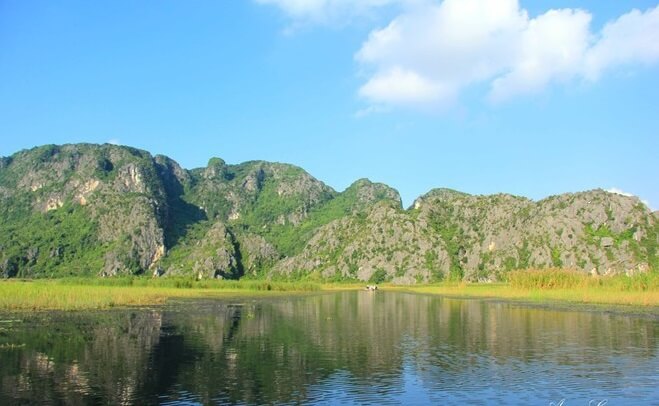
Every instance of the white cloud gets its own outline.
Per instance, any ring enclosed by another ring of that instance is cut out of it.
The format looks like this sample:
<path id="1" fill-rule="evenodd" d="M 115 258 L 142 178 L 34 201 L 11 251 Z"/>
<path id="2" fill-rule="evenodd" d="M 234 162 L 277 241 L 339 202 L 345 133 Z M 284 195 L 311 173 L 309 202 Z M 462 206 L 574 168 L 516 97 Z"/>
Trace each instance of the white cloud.
<path id="1" fill-rule="evenodd" d="M 371 103 L 392 106 L 449 105 L 467 86 L 484 85 L 489 88 L 488 99 L 494 102 L 501 102 L 516 96 L 540 92 L 550 84 L 582 79 L 596 80 L 605 71 L 619 66 L 641 64 L 649 65 L 659 61 L 659 6 L 644 13 L 634 10 L 609 23 L 598 35 L 593 34 L 590 28 L 591 14 L 585 10 L 565 9 L 550 10 L 534 18 L 530 18 L 527 11 L 521 8 L 517 0 L 445 0 L 441 2 L 423 2 L 401 14 L 386 27 L 372 32 L 355 56 L 362 72 L 366 72 L 366 80 L 358 94 Z"/>
<path id="2" fill-rule="evenodd" d="M 598 79 L 605 70 L 619 66 L 637 63 L 647 65 L 655 63 L 659 60 L 659 6 L 644 13 L 634 10 L 607 24 L 603 29 L 596 43 L 589 49 L 585 59 L 585 75 L 592 80 Z"/>
<path id="3" fill-rule="evenodd" d="M 531 93 L 540 91 L 553 81 L 564 81 L 572 79 L 578 74 L 581 67 L 584 54 L 588 48 L 590 36 L 589 26 L 591 19 L 591 15 L 582 10 L 561 9 L 563 10 L 551 10 L 534 19 L 530 19 L 524 28 L 515 39 L 517 48 L 516 56 L 506 68 L 508 72 L 496 78 L 492 83 L 489 98 L 493 101 L 502 101 L 520 94 Z"/>
<path id="4" fill-rule="evenodd" d="M 398 5 L 403 11 L 386 27 L 372 31 L 355 56 L 366 79 L 358 94 L 372 105 L 407 106 L 426 108 L 451 105 L 464 89 L 474 85 L 488 88 L 487 99 L 497 104 L 518 96 L 541 92 L 550 85 L 580 80 L 597 81 L 607 71 L 620 67 L 656 64 L 659 59 L 659 6 L 645 11 L 633 10 L 608 23 L 600 32 L 593 33 L 590 24 L 593 16 L 586 10 L 570 9 L 552 9 L 532 18 L 517 0 L 252 0 L 259 4 L 277 6 L 290 18 L 292 25 L 285 31 L 290 32 L 301 24 L 341 24 L 387 6 Z"/>
<path id="5" fill-rule="evenodd" d="M 406 71 L 398 67 L 394 67 L 386 72 L 379 72 L 362 87 L 359 92 L 361 96 L 373 101 L 393 104 L 404 103 L 422 103 L 430 102 L 437 99 L 448 99 L 454 91 L 452 89 L 438 82 L 434 82 L 424 77 L 413 71 Z"/>
<path id="6" fill-rule="evenodd" d="M 526 20 L 525 14 L 519 10 L 516 0 L 458 0 L 448 0 L 439 5 L 427 4 L 414 9 L 398 17 L 384 29 L 373 31 L 356 55 L 356 59 L 365 70 L 372 69 L 372 76 L 360 90 L 360 94 L 372 102 L 399 104 L 425 103 L 449 104 L 466 84 L 488 79 L 502 70 L 514 55 L 513 49 L 507 45 L 513 41 Z M 385 88 L 383 78 L 396 79 L 390 72 L 405 72 L 406 81 L 399 83 L 390 79 L 391 88 Z M 428 89 L 423 89 L 418 86 L 422 81 Z M 370 91 L 373 87 L 379 88 L 377 93 Z M 411 86 L 408 90 L 403 89 L 405 85 Z"/>
<path id="7" fill-rule="evenodd" d="M 116 138 L 115 138 L 108 140 L 107 143 L 110 144 L 116 145 L 120 145 L 120 140 Z"/>

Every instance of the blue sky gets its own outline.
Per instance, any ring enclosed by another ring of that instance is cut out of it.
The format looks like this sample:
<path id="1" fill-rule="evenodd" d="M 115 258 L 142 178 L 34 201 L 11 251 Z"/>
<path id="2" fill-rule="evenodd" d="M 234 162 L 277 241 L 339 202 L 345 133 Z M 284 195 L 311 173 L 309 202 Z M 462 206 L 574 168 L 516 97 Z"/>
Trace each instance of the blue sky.
<path id="1" fill-rule="evenodd" d="M 554 194 L 599 188 L 613 188 L 640 196 L 657 210 L 659 202 L 659 2 L 636 1 L 394 0 L 323 0 L 167 1 L 60 1 L 0 0 L 0 156 L 46 143 L 116 142 L 171 156 L 187 168 L 205 166 L 209 158 L 217 155 L 232 164 L 255 159 L 294 163 L 339 191 L 363 176 L 398 188 L 406 205 L 434 187 L 448 187 L 475 194 L 506 192 L 538 199 Z"/>

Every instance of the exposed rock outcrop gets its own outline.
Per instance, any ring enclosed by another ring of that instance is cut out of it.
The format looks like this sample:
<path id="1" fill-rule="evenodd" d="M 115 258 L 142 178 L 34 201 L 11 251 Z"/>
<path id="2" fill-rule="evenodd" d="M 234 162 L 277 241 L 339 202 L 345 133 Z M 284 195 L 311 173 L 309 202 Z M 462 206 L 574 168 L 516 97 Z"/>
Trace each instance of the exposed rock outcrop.
<path id="1" fill-rule="evenodd" d="M 238 237 L 242 264 L 245 275 L 258 276 L 264 270 L 269 269 L 279 260 L 280 255 L 273 245 L 269 243 L 261 236 L 253 234 L 248 234 Z"/>
<path id="2" fill-rule="evenodd" d="M 659 217 L 636 198 L 596 190 L 550 197 L 537 202 L 512 195 L 474 196 L 448 189 L 436 189 L 417 199 L 411 208 L 403 210 L 397 190 L 361 178 L 340 194 L 296 166 L 254 160 L 233 166 L 218 158 L 211 159 L 206 168 L 186 170 L 166 156 L 152 157 L 148 152 L 122 146 L 81 144 L 33 148 L 0 160 L 0 276 L 5 277 L 84 275 L 114 276 L 123 274 L 186 275 L 203 278 L 276 277 L 307 277 L 412 283 L 445 279 L 492 280 L 515 268 L 568 267 L 599 275 L 633 274 L 657 270 L 659 249 Z"/>
<path id="3" fill-rule="evenodd" d="M 319 277 L 327 279 L 338 278 L 349 278 L 367 281 L 375 279 L 390 280 L 407 283 L 418 281 L 427 282 L 434 279 L 442 279 L 449 271 L 448 254 L 442 241 L 419 223 L 412 220 L 408 215 L 389 203 L 384 202 L 375 206 L 366 213 L 362 213 L 335 221 L 321 228 L 309 242 L 302 253 L 295 257 L 284 260 L 274 268 L 273 272 L 282 274 L 299 273 L 317 273 Z"/>
<path id="4" fill-rule="evenodd" d="M 61 240 L 41 241 L 45 248 L 28 271 L 26 277 L 40 269 L 52 268 L 53 263 L 60 262 L 62 267 L 86 268 L 83 272 L 110 276 L 129 273 L 141 273 L 155 266 L 165 254 L 164 229 L 166 192 L 156 170 L 155 162 L 148 153 L 130 148 L 107 145 L 82 145 L 46 146 L 18 153 L 12 159 L 13 164 L 4 168 L 3 187 L 12 190 L 12 199 L 7 205 L 23 211 L 19 216 L 7 213 L 4 224 L 21 223 L 51 223 L 48 230 L 24 230 L 36 235 L 27 235 L 20 241 L 14 241 L 14 250 L 25 251 L 23 244 L 34 238 L 39 240 L 42 233 L 56 233 L 58 228 L 62 229 Z M 56 248 L 66 254 L 52 257 L 48 254 Z M 27 201 L 32 206 L 32 212 L 24 212 Z M 98 252 L 98 257 L 90 258 L 89 251 Z M 103 263 L 101 269 L 89 269 L 99 263 Z M 85 222 L 84 226 L 73 226 L 78 222 Z M 45 219 L 40 212 L 50 214 Z"/>

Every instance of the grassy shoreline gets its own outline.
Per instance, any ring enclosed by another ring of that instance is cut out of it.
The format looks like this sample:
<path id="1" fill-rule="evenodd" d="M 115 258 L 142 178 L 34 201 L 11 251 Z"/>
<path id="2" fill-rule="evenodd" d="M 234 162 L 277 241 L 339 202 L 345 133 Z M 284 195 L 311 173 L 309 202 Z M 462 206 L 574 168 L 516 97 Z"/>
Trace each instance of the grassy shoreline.
<path id="1" fill-rule="evenodd" d="M 242 295 L 260 296 L 267 295 L 276 295 L 320 291 L 322 285 L 311 283 L 252 281 L 207 281 L 197 282 L 176 279 L 162 280 L 154 280 L 141 278 L 96 279 L 74 278 L 76 279 L 46 280 L 12 280 L 0 282 L 0 311 L 79 310 L 100 310 L 118 307 L 132 307 L 164 304 L 168 299 L 181 298 L 206 298 Z"/>
<path id="2" fill-rule="evenodd" d="M 134 277 L 113 279 L 91 278 L 75 278 L 48 280 L 16 280 L 0 281 L 0 311 L 79 310 L 99 310 L 120 307 L 159 305 L 176 298 L 209 298 L 241 295 L 258 296 L 287 295 L 311 292 L 364 289 L 365 283 L 330 283 L 265 281 L 257 280 L 225 281 L 194 281 L 187 279 L 168 278 L 156 279 Z M 633 277 L 597 278 L 565 270 L 544 270 L 540 271 L 520 271 L 511 273 L 507 282 L 487 284 L 449 283 L 409 286 L 382 285 L 382 290 L 401 291 L 457 297 L 510 300 L 549 304 L 564 303 L 640 307 L 651 309 L 659 308 L 659 276 L 655 273 Z"/>
<path id="3" fill-rule="evenodd" d="M 571 303 L 580 304 L 646 307 L 659 307 L 659 291 L 634 291 L 624 292 L 603 288 L 578 289 L 570 288 L 546 290 L 540 289 L 522 289 L 513 287 L 507 284 L 447 284 L 445 285 L 408 286 L 386 286 L 382 290 L 402 291 L 462 298 L 496 299 L 533 302 L 550 304 L 554 302 L 559 303 Z"/>
<path id="4" fill-rule="evenodd" d="M 625 276 L 607 277 L 592 277 L 581 272 L 559 269 L 512 271 L 508 276 L 508 281 L 504 283 L 478 284 L 461 283 L 399 287 L 384 287 L 393 290 L 404 290 L 418 293 L 433 294 L 455 297 L 498 299 L 550 304 L 555 303 L 564 303 L 643 307 L 648 308 L 659 307 L 659 273 L 650 273 L 629 277 Z"/>

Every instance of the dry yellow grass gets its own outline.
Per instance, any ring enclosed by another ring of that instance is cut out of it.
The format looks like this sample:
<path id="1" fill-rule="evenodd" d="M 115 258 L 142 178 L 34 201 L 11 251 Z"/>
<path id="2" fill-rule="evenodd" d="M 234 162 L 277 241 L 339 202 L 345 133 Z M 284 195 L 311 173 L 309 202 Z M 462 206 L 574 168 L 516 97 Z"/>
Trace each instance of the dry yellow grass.
<path id="1" fill-rule="evenodd" d="M 659 306 L 659 273 L 652 272 L 629 277 L 622 275 L 614 277 L 592 277 L 587 274 L 573 270 L 559 269 L 544 269 L 542 270 L 524 270 L 512 272 L 507 275 L 508 283 L 479 284 L 453 283 L 408 287 L 389 287 L 389 289 L 402 289 L 422 293 L 437 294 L 450 296 L 480 298 L 494 298 L 540 302 L 557 302 L 610 305 L 624 305 L 648 307 Z"/>
<path id="2" fill-rule="evenodd" d="M 129 279 L 111 280 L 89 279 L 18 281 L 14 280 L 0 282 L 0 311 L 105 309 L 121 306 L 142 306 L 162 304 L 171 298 L 223 297 L 241 295 L 287 295 L 318 290 L 331 291 L 364 289 L 365 284 L 319 284 L 299 282 L 233 281 L 214 281 L 196 282 L 177 280 Z M 483 284 L 451 283 L 416 286 L 398 286 L 384 285 L 383 290 L 401 290 L 458 297 L 506 299 L 539 302 L 560 302 L 589 304 L 642 306 L 649 308 L 659 306 L 659 277 L 656 273 L 641 275 L 637 277 L 595 278 L 569 271 L 557 270 L 522 271 L 511 274 L 509 283 Z"/>
<path id="3" fill-rule="evenodd" d="M 564 302 L 588 304 L 644 306 L 659 306 L 659 290 L 637 291 L 624 291 L 608 288 L 604 286 L 575 288 L 539 289 L 516 288 L 507 284 L 449 284 L 445 285 L 435 285 L 404 287 L 385 287 L 384 289 L 404 290 L 422 293 L 460 297 L 479 298 L 494 298 L 541 302 Z"/>
<path id="4" fill-rule="evenodd" d="M 170 298 L 226 297 L 240 295 L 247 295 L 251 296 L 292 294 L 304 290 L 251 290 L 239 287 L 213 288 L 181 288 L 157 286 L 123 286 L 82 284 L 78 281 L 74 284 L 67 284 L 60 281 L 1 281 L 0 286 L 0 310 L 9 311 L 44 310 L 78 310 L 107 309 L 119 306 L 143 306 L 164 304 Z"/>
<path id="5" fill-rule="evenodd" d="M 56 310 L 105 309 L 117 306 L 140 306 L 164 303 L 168 297 L 184 297 L 198 291 L 188 291 L 180 289 L 166 288 L 144 288 L 113 286 L 70 286 L 49 282 L 25 282 L 10 281 L 0 283 L 0 310 L 14 311 L 19 310 Z"/>

